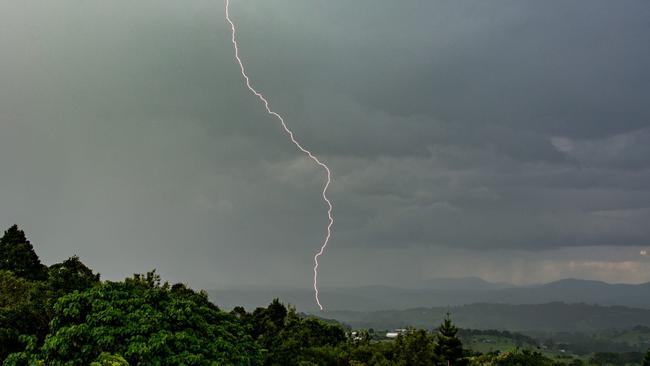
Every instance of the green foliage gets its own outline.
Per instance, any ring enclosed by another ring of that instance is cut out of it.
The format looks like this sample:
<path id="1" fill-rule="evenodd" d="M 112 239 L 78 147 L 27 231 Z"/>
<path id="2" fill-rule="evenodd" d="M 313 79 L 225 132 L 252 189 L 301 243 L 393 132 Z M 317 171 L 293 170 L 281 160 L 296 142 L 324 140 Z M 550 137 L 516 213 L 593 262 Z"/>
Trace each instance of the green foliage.
<path id="1" fill-rule="evenodd" d="M 108 353 L 104 352 L 105 353 L 101 353 L 97 360 L 91 363 L 90 366 L 129 366 L 129 363 L 122 357 L 118 355 L 112 355 Z"/>
<path id="2" fill-rule="evenodd" d="M 650 348 L 649 348 L 646 353 L 644 358 L 642 362 L 642 366 L 650 366 Z"/>
<path id="3" fill-rule="evenodd" d="M 23 231 L 19 229 L 17 225 L 14 225 L 4 232 L 4 236 L 0 240 L 0 270 L 8 270 L 13 272 L 16 276 L 30 280 L 45 280 L 47 277 L 47 267 L 41 264 L 40 260 L 36 254 L 31 244 L 27 239 Z"/>
<path id="4" fill-rule="evenodd" d="M 564 364 L 550 359 L 543 356 L 541 353 L 526 350 L 522 351 L 506 352 L 499 354 L 491 354 L 472 357 L 469 361 L 469 366 L 559 366 Z"/>
<path id="5" fill-rule="evenodd" d="M 122 282 L 106 282 L 82 292 L 74 292 L 59 299 L 54 308 L 54 316 L 51 322 L 51 331 L 40 351 L 47 365 L 88 365 L 104 352 L 120 354 L 131 364 L 174 365 L 259 365 L 261 360 L 261 352 L 234 317 L 221 311 L 209 301 L 205 293 L 197 293 L 181 285 L 170 288 L 168 284 L 160 284 L 160 279 L 153 271 L 144 276 L 137 275 Z"/>
<path id="6" fill-rule="evenodd" d="M 434 336 L 425 330 L 419 329 L 408 329 L 405 333 L 398 335 L 394 343 L 393 356 L 394 364 L 398 366 L 425 366 L 439 364 L 440 359 L 435 350 L 435 340 Z"/>
<path id="7" fill-rule="evenodd" d="M 49 270 L 47 281 L 30 281 L 16 276 L 13 272 L 5 270 L 0 271 L 0 363 L 10 354 L 23 351 L 27 345 L 21 340 L 21 336 L 33 336 L 38 344 L 42 342 L 49 331 L 49 323 L 53 314 L 53 305 L 58 298 L 70 292 L 87 288 L 98 282 L 98 277 L 75 256 L 62 263 L 53 265 Z M 11 230 L 14 239 L 18 237 L 24 237 L 24 234 L 18 235 Z"/>
<path id="8" fill-rule="evenodd" d="M 77 256 L 73 256 L 62 262 L 49 266 L 47 282 L 40 285 L 40 290 L 43 295 L 40 300 L 49 320 L 53 315 L 54 305 L 59 298 L 69 293 L 76 291 L 83 291 L 95 285 L 99 284 L 100 275 L 95 273 L 89 268 L 81 262 Z"/>
<path id="9" fill-rule="evenodd" d="M 447 313 L 445 318 L 439 328 L 436 337 L 437 342 L 434 348 L 435 353 L 440 357 L 444 365 L 459 366 L 467 365 L 467 361 L 464 358 L 464 353 L 461 340 L 457 336 L 458 328 L 454 326 L 449 313 Z"/>
<path id="10" fill-rule="evenodd" d="M 5 270 L 0 270 L 0 311 L 5 310 L 12 310 L 24 305 L 28 302 L 30 292 L 33 286 L 30 282 L 22 278 L 15 276 L 13 272 Z"/>
<path id="11" fill-rule="evenodd" d="M 81 262 L 77 256 L 73 256 L 61 263 L 55 264 L 49 267 L 48 274 L 48 289 L 54 293 L 62 295 L 77 290 L 82 291 L 89 288 L 98 283 L 101 275 L 93 273 L 93 271 Z"/>
<path id="12" fill-rule="evenodd" d="M 0 315 L 0 362 L 6 358 L 9 354 L 23 350 L 26 345 L 25 339 L 22 335 L 44 336 L 47 331 L 48 322 L 43 308 L 37 305 L 38 301 L 36 301 L 40 295 L 37 284 L 14 276 L 12 272 L 6 271 L 0 271 Z"/>
<path id="13" fill-rule="evenodd" d="M 390 360 L 394 359 L 394 344 L 389 342 L 363 342 L 354 344 L 349 350 L 350 361 L 350 365 L 359 366 L 368 366 L 366 365 L 381 366 L 394 365 L 394 362 L 390 361 Z"/>
<path id="14" fill-rule="evenodd" d="M 36 337 L 32 336 L 23 335 L 19 337 L 19 341 L 24 344 L 23 351 L 10 354 L 6 359 L 3 364 L 5 366 L 35 366 L 44 365 L 43 360 L 38 360 L 35 354 L 35 350 L 37 349 L 37 341 Z"/>
<path id="15" fill-rule="evenodd" d="M 307 318 L 299 316 L 293 307 L 288 309 L 276 299 L 266 308 L 259 308 L 249 315 L 241 308 L 235 308 L 232 313 L 240 319 L 247 326 L 255 340 L 266 350 L 264 365 L 345 365 L 344 361 L 346 356 L 345 351 L 337 346 L 345 344 L 346 338 L 345 333 L 341 327 L 327 323 L 315 318 Z"/>

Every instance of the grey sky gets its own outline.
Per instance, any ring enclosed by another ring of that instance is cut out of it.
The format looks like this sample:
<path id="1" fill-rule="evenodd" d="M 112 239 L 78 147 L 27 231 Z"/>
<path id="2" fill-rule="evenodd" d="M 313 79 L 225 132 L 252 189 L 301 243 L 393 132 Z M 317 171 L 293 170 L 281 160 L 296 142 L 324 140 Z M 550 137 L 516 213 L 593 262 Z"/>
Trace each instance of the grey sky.
<path id="1" fill-rule="evenodd" d="M 492 280 L 532 283 L 567 277 L 593 278 L 617 282 L 650 282 L 650 258 L 638 254 L 650 245 L 650 5 L 645 1 L 395 1 L 231 0 L 232 16 L 238 26 L 241 51 L 255 86 L 265 93 L 305 144 L 329 163 L 334 173 L 331 195 L 335 205 L 336 224 L 332 244 L 322 260 L 323 285 L 385 284 L 415 286 L 428 278 L 476 275 Z M 21 2 L 0 0 L 0 172 L 0 225 L 21 224 L 47 264 L 75 254 L 110 279 L 156 267 L 168 279 L 206 287 L 248 284 L 309 287 L 313 254 L 322 239 L 326 217 L 320 195 L 323 173 L 297 152 L 244 86 L 233 58 L 221 1 L 43 1 Z"/>

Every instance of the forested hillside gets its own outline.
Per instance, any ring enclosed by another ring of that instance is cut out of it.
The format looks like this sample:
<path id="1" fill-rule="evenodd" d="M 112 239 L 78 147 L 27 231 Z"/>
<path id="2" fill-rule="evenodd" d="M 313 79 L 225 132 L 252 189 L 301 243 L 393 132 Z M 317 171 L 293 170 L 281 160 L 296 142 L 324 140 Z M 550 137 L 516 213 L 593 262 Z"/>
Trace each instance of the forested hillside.
<path id="1" fill-rule="evenodd" d="M 650 327 L 650 310 L 615 306 L 601 306 L 581 303 L 577 304 L 554 303 L 519 305 L 493 304 L 484 303 L 450 307 L 418 308 L 403 310 L 389 310 L 369 312 L 335 311 L 329 312 L 328 316 L 356 327 L 369 327 L 386 329 L 410 326 L 419 327 L 426 327 L 441 320 L 441 315 L 448 311 L 452 312 L 458 325 L 464 328 L 485 329 L 495 329 L 524 332 L 594 332 L 610 329 L 626 329 L 641 325 Z"/>

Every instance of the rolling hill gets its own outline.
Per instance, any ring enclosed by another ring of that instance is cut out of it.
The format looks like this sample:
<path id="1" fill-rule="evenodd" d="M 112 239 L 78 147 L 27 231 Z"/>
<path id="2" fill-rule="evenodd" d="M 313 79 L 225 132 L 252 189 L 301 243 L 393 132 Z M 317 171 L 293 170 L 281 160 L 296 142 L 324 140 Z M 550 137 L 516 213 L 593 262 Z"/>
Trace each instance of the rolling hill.
<path id="1" fill-rule="evenodd" d="M 512 305 L 529 304 L 537 304 L 554 302 L 596 304 L 607 306 L 623 306 L 650 309 L 650 283 L 638 284 L 612 284 L 596 281 L 567 279 L 540 285 L 518 287 L 506 284 L 496 284 L 473 278 L 466 279 L 444 279 L 431 281 L 416 289 L 410 289 L 382 286 L 374 286 L 339 288 L 322 288 L 321 297 L 328 310 L 352 310 L 357 311 L 398 310 L 422 307 L 440 307 L 465 305 L 479 303 L 508 304 Z M 226 309 L 239 305 L 251 308 L 268 304 L 273 298 L 277 297 L 303 311 L 316 311 L 312 291 L 307 289 L 249 288 L 247 289 L 223 289 L 210 291 L 211 299 L 220 306 Z"/>

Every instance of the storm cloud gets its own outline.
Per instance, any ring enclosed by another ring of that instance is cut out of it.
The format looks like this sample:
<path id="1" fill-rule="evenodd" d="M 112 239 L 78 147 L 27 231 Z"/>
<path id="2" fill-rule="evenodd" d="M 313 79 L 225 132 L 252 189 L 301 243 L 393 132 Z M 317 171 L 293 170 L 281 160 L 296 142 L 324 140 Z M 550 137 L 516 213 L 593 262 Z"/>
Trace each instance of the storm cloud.
<path id="1" fill-rule="evenodd" d="M 238 0 L 231 2 L 232 16 L 238 26 L 241 51 L 255 86 L 266 94 L 303 142 L 326 161 L 333 171 L 332 192 L 336 218 L 333 241 L 322 261 L 322 282 L 327 285 L 382 283 L 411 286 L 434 277 L 478 275 L 488 279 L 525 283 L 549 280 L 559 276 L 634 282 L 650 281 L 650 262 L 637 254 L 650 244 L 650 27 L 650 4 L 645 1 L 405 1 L 340 1 Z M 323 236 L 327 211 L 319 196 L 324 174 L 289 143 L 280 128 L 244 86 L 235 64 L 221 1 L 128 1 L 96 2 L 66 0 L 54 2 L 0 2 L 0 172 L 0 225 L 21 224 L 47 264 L 75 254 L 110 279 L 157 267 L 164 277 L 205 287 L 247 284 L 309 287 L 312 257 Z"/>

